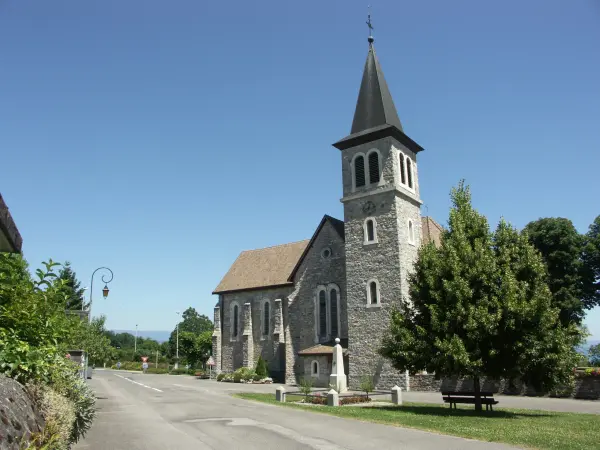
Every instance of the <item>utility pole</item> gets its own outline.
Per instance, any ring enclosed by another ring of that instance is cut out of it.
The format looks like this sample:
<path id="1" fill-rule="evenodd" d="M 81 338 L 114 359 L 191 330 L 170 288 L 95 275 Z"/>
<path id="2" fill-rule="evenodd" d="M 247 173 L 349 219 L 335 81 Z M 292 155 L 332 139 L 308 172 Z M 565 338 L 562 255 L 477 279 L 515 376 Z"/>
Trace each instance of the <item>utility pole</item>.
<path id="1" fill-rule="evenodd" d="M 179 322 L 178 320 L 176 327 L 176 356 L 175 369 L 178 369 L 179 367 L 179 353 L 178 338 L 179 334 L 178 332 Z M 179 310 L 178 312 L 177 310 L 176 313 L 179 317 L 180 313 Z"/>
<path id="2" fill-rule="evenodd" d="M 138 328 L 138 324 L 136 324 L 135 336 L 134 345 L 134 357 L 136 352 L 137 354 L 137 346 Z"/>
<path id="3" fill-rule="evenodd" d="M 157 349 L 156 354 L 156 362 L 155 367 L 158 368 L 158 366 L 159 352 Z"/>

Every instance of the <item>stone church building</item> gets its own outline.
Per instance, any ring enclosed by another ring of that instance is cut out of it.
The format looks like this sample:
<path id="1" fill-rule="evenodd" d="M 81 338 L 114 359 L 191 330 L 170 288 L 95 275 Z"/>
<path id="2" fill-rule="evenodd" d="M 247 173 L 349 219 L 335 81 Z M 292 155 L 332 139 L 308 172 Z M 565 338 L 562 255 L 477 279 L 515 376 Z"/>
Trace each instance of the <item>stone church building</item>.
<path id="1" fill-rule="evenodd" d="M 254 367 L 260 355 L 266 361 L 271 375 L 277 381 L 296 385 L 303 377 L 311 377 L 315 386 L 328 386 L 334 340 L 338 336 L 344 349 L 345 368 L 350 386 L 357 386 L 364 375 L 373 376 L 377 387 L 407 386 L 407 375 L 397 371 L 377 353 L 382 336 L 388 326 L 390 311 L 408 295 L 407 277 L 417 256 L 418 247 L 429 241 L 439 242 L 442 227 L 430 218 L 421 216 L 417 155 L 424 149 L 405 134 L 375 52 L 373 38 L 369 36 L 369 48 L 350 134 L 332 145 L 340 151 L 343 188 L 344 221 L 325 215 L 309 240 L 242 252 L 214 290 L 218 298 L 214 313 L 213 354 L 217 372 L 231 372 L 241 367 Z"/>

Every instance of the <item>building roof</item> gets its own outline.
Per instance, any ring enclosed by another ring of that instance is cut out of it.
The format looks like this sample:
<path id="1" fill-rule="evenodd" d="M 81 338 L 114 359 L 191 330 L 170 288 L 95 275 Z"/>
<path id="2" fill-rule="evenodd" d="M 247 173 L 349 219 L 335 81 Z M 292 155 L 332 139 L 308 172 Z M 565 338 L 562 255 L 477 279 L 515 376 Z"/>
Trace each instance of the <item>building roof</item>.
<path id="1" fill-rule="evenodd" d="M 0 193 L 0 252 L 20 253 L 22 249 L 22 244 L 23 240 L 9 211 L 9 209 Z"/>
<path id="2" fill-rule="evenodd" d="M 288 279 L 292 271 L 309 243 L 309 239 L 297 242 L 259 249 L 244 251 L 240 254 L 213 292 L 215 294 L 236 291 L 282 286 L 291 284 Z"/>
<path id="3" fill-rule="evenodd" d="M 405 134 L 375 51 L 372 38 L 369 38 L 369 49 L 364 69 L 350 135 L 332 145 L 341 150 L 365 143 L 391 135 L 415 153 L 424 149 Z"/>
<path id="4" fill-rule="evenodd" d="M 442 234 L 444 230 L 443 227 L 430 217 L 429 216 L 425 216 L 421 218 L 422 226 L 422 237 L 423 245 L 433 241 L 438 248 L 441 244 L 441 240 Z"/>
<path id="5" fill-rule="evenodd" d="M 333 355 L 333 345 L 327 345 L 319 344 L 300 351 L 298 353 L 299 356 L 312 356 L 329 355 Z M 349 354 L 347 348 L 343 348 L 343 355 Z"/>
<path id="6" fill-rule="evenodd" d="M 345 242 L 345 235 L 344 222 L 340 220 L 334 218 L 326 214 L 321 221 L 309 242 L 302 254 L 295 265 L 289 276 L 288 281 L 292 282 L 295 275 L 305 257 L 312 246 L 318 235 L 325 223 L 329 222 L 339 235 Z"/>

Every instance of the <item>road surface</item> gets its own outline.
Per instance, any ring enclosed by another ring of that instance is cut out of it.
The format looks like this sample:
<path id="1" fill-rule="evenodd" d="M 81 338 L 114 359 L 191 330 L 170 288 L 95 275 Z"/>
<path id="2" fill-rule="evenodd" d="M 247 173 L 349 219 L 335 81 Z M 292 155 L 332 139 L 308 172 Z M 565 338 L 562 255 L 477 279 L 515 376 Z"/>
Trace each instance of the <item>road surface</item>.
<path id="1" fill-rule="evenodd" d="M 75 450 L 163 450 L 204 449 L 283 450 L 401 449 L 412 450 L 452 449 L 469 450 L 481 449 L 494 450 L 515 448 L 505 445 L 471 440 L 385 425 L 369 423 L 243 400 L 231 397 L 232 392 L 247 390 L 245 386 L 202 380 L 184 376 L 156 375 L 96 370 L 90 384 L 96 392 L 99 411 L 94 425 L 84 440 L 76 445 Z M 246 386 L 258 390 L 274 392 L 274 386 Z"/>

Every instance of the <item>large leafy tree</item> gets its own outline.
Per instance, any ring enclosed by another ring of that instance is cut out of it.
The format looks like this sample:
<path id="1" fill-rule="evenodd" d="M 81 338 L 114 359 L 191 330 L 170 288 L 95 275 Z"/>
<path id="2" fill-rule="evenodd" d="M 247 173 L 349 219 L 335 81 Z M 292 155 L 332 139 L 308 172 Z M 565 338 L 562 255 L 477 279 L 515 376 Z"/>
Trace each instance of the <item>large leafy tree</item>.
<path id="1" fill-rule="evenodd" d="M 437 247 L 432 243 L 421 248 L 413 272 L 409 278 L 410 301 L 403 302 L 401 308 L 392 313 L 389 330 L 384 338 L 380 352 L 398 369 L 413 372 L 425 369 L 441 377 L 456 376 L 473 378 L 477 410 L 481 410 L 480 381 L 482 377 L 515 379 L 520 378 L 542 389 L 549 389 L 559 383 L 568 381 L 576 355 L 572 347 L 581 338 L 577 327 L 564 328 L 558 319 L 559 311 L 551 306 L 552 296 L 547 286 L 545 265 L 538 253 L 514 228 L 502 221 L 494 233 L 490 232 L 487 219 L 472 208 L 470 190 L 462 182 L 453 191 L 448 230 L 444 232 L 441 247 Z"/>
<path id="2" fill-rule="evenodd" d="M 598 303 L 591 294 L 593 281 L 589 270 L 583 259 L 583 252 L 585 244 L 585 237 L 578 232 L 572 222 L 565 218 L 543 218 L 527 224 L 524 230 L 529 240 L 540 252 L 547 266 L 548 271 L 547 282 L 553 297 L 552 305 L 560 309 L 560 321 L 566 326 L 573 322 L 577 324 L 581 324 L 585 316 L 586 309 L 591 309 Z"/>
<path id="3" fill-rule="evenodd" d="M 589 306 L 600 306 L 600 214 L 590 226 L 588 232 L 585 237 L 585 244 L 583 252 L 583 258 L 587 275 L 590 282 L 585 292 L 585 300 Z"/>
<path id="4" fill-rule="evenodd" d="M 193 367 L 200 363 L 204 363 L 210 357 L 212 346 L 212 331 L 206 331 L 198 335 L 192 332 L 186 331 L 181 332 L 179 337 L 180 341 L 180 357 L 182 357 Z"/>
<path id="5" fill-rule="evenodd" d="M 66 309 L 73 310 L 82 310 L 84 305 L 84 290 L 81 286 L 81 284 L 71 266 L 69 262 L 66 262 L 60 271 L 56 282 L 60 284 L 59 293 L 65 297 L 66 301 Z"/>
<path id="6" fill-rule="evenodd" d="M 102 363 L 110 360 L 115 354 L 115 350 L 111 343 L 110 339 L 107 335 L 105 327 L 106 316 L 92 318 L 90 322 L 79 322 L 79 327 L 72 338 L 64 347 L 66 350 L 71 349 L 82 349 L 86 351 L 89 361 L 95 363 Z"/>
<path id="7" fill-rule="evenodd" d="M 201 335 L 203 333 L 208 331 L 212 332 L 213 328 L 213 322 L 205 315 L 201 315 L 192 307 L 188 307 L 182 314 L 182 319 L 179 323 L 180 343 L 180 358 L 181 356 L 181 332 L 190 332 L 197 336 Z M 176 345 L 177 325 L 172 332 L 169 339 L 169 354 L 174 357 L 176 353 Z"/>
<path id="8" fill-rule="evenodd" d="M 590 347 L 588 351 L 589 362 L 594 366 L 600 366 L 600 344 L 596 344 L 596 345 Z"/>

